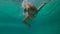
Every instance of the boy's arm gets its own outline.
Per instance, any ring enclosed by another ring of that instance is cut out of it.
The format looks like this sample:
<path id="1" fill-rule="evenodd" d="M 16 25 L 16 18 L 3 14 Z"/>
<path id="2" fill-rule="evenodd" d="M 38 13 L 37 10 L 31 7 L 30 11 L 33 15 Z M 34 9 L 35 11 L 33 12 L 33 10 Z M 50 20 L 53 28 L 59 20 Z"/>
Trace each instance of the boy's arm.
<path id="1" fill-rule="evenodd" d="M 48 2 L 43 2 L 39 7 L 38 9 L 37 7 L 37 11 L 40 11 L 45 5 L 51 1 L 52 0 L 48 0 Z"/>
<path id="2" fill-rule="evenodd" d="M 39 11 L 48 3 L 43 2 L 39 7 L 38 9 L 37 7 L 37 11 Z"/>

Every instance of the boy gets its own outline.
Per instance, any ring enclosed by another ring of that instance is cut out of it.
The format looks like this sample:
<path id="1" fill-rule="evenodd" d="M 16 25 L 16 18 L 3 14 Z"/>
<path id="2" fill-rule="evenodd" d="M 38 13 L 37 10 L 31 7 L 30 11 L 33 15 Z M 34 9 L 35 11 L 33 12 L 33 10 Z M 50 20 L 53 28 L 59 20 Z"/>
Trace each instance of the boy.
<path id="1" fill-rule="evenodd" d="M 32 20 L 35 16 L 36 18 L 36 16 L 41 9 L 49 2 L 52 0 L 50 0 L 46 3 L 47 2 L 43 2 L 39 8 L 37 8 L 34 6 L 30 4 L 27 4 L 23 6 L 25 7 L 24 11 L 26 18 L 25 17 L 24 22 L 28 27 L 32 26 L 28 23 L 27 24 L 27 20 Z"/>

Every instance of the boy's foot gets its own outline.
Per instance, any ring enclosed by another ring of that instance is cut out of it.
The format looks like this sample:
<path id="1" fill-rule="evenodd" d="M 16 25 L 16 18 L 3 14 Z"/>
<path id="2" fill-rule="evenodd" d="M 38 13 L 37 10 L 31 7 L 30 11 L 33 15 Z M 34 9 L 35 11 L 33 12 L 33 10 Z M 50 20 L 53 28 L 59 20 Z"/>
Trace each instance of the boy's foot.
<path id="1" fill-rule="evenodd" d="M 25 21 L 23 21 L 25 25 L 29 28 L 32 26 Z"/>

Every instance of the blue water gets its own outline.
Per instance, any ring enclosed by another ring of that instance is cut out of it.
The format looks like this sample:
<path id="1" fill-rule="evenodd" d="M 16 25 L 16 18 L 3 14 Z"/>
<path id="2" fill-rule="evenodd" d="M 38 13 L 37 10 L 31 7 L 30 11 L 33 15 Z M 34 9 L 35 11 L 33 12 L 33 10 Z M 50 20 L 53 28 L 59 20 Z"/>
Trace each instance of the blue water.
<path id="1" fill-rule="evenodd" d="M 33 21 L 29 21 L 29 22 L 32 25 L 31 28 L 26 27 L 26 25 L 22 22 L 24 18 L 24 15 L 23 15 L 23 8 L 21 8 L 21 3 L 20 2 L 12 1 L 12 0 L 0 0 L 0 34 L 60 34 L 60 0 L 53 0 L 49 4 L 46 5 L 42 8 L 35 19 L 33 19 Z M 41 3 L 42 2 L 42 0 L 41 1 L 40 0 L 37 0 L 37 2 L 33 4 L 37 7 L 39 6 L 39 3 Z M 38 4 L 36 5 L 36 4 Z M 40 2 L 39 1 L 40 1 Z"/>

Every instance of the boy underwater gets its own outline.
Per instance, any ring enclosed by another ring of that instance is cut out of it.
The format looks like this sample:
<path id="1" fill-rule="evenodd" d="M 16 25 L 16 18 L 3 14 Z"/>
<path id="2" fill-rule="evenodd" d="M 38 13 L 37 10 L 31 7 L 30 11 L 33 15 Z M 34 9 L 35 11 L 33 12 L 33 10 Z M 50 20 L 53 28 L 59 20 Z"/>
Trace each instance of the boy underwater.
<path id="1" fill-rule="evenodd" d="M 29 20 L 31 20 L 36 17 L 36 16 L 41 9 L 52 0 L 48 0 L 48 2 L 44 2 L 38 7 L 40 8 L 36 8 L 34 5 L 30 4 L 26 4 L 24 5 L 25 9 L 24 8 L 25 19 L 23 21 L 25 25 L 26 23 L 27 27 L 31 27 L 32 26 L 28 23 L 26 22 Z"/>

